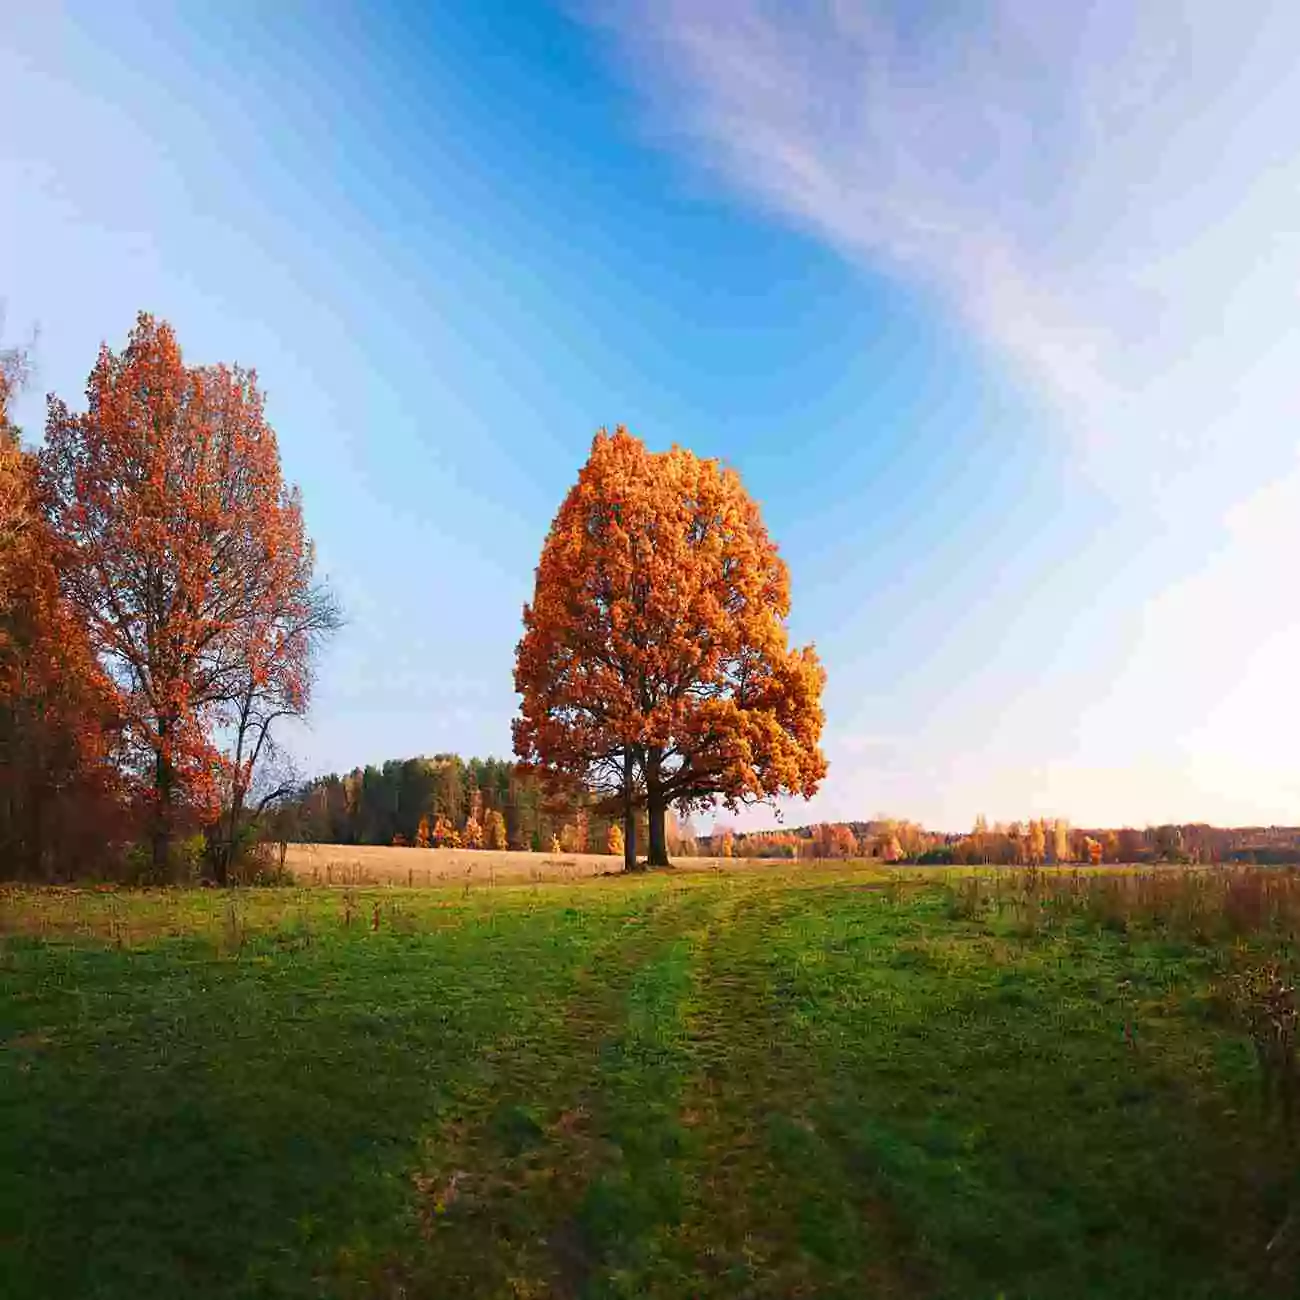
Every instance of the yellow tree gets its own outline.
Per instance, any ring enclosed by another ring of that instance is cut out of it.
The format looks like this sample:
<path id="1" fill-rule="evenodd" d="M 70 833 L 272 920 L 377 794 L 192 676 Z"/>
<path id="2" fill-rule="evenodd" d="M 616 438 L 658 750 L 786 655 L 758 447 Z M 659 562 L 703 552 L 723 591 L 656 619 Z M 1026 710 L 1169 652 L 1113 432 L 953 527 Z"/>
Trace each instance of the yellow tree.
<path id="1" fill-rule="evenodd" d="M 477 819 L 472 816 L 467 819 L 462 835 L 464 846 L 471 849 L 481 849 L 483 845 L 483 828 Z"/>
<path id="2" fill-rule="evenodd" d="M 1066 819 L 1058 818 L 1055 823 L 1054 830 L 1054 857 L 1056 862 L 1063 863 L 1070 861 L 1072 857 L 1070 846 L 1069 823 Z"/>
<path id="3" fill-rule="evenodd" d="M 623 857 L 624 849 L 624 838 L 622 829 L 619 823 L 615 822 L 610 825 L 607 836 L 607 854 Z"/>
<path id="4" fill-rule="evenodd" d="M 504 851 L 507 847 L 507 836 L 504 815 L 499 811 L 493 810 L 487 813 L 485 832 L 486 845 L 489 850 Z"/>
<path id="5" fill-rule="evenodd" d="M 820 743 L 824 673 L 813 649 L 788 647 L 789 575 L 736 472 L 679 448 L 654 454 L 621 427 L 611 435 L 601 430 L 545 541 L 517 655 L 515 683 L 523 703 L 514 727 L 515 753 L 526 767 L 557 783 L 579 781 L 624 812 L 625 866 L 635 866 L 634 810 L 642 802 L 647 810 L 651 865 L 668 864 L 665 822 L 670 805 L 688 811 L 720 802 L 730 809 L 789 793 L 812 797 L 827 769 Z"/>
<path id="6" fill-rule="evenodd" d="M 461 839 L 457 830 L 446 816 L 440 814 L 436 817 L 433 832 L 433 840 L 436 847 L 445 848 L 458 848 L 461 844 Z"/>
<path id="7" fill-rule="evenodd" d="M 1036 819 L 1030 821 L 1028 831 L 1028 853 L 1029 861 L 1036 866 L 1044 861 L 1046 853 L 1046 834 L 1042 820 Z"/>
<path id="8" fill-rule="evenodd" d="M 419 821 L 415 843 L 416 847 L 426 848 L 430 846 L 430 830 L 429 821 L 427 815 L 422 815 Z"/>

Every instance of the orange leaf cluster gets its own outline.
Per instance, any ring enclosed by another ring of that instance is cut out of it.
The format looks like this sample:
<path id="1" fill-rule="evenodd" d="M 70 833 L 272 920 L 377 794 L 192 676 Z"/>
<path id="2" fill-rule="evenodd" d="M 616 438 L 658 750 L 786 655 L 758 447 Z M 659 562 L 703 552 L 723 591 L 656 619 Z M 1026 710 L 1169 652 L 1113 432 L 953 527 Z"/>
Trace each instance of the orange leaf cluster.
<path id="1" fill-rule="evenodd" d="M 89 870 L 112 837 L 117 790 L 111 761 L 117 738 L 116 694 L 95 660 L 84 626 L 61 594 L 50 532 L 37 507 L 35 458 L 22 451 L 8 420 L 8 401 L 17 374 L 11 355 L 0 358 L 0 750 L 0 852 L 8 869 L 50 880 L 74 862 Z"/>
<path id="2" fill-rule="evenodd" d="M 636 795 L 650 810 L 651 857 L 662 851 L 664 813 L 670 804 L 687 810 L 719 800 L 730 808 L 789 792 L 810 798 L 827 770 L 820 748 L 824 673 L 812 648 L 788 648 L 789 576 L 752 500 L 733 471 L 678 447 L 654 454 L 622 428 L 597 434 L 587 462 L 555 518 L 541 554 L 533 602 L 526 607 L 514 678 L 523 703 L 514 727 L 515 750 L 523 763 L 557 780 L 578 779 L 610 797 Z"/>
<path id="3" fill-rule="evenodd" d="M 277 444 L 252 373 L 238 368 L 186 366 L 171 328 L 142 313 L 123 353 L 102 349 L 87 386 L 88 410 L 80 415 L 51 397 L 42 459 L 42 498 L 55 542 L 62 589 L 85 623 L 93 652 L 119 688 L 127 762 L 136 770 L 154 810 L 154 863 L 165 855 L 179 812 L 210 821 L 224 780 L 242 794 L 251 776 L 252 755 L 237 748 L 231 769 L 212 742 L 213 730 L 257 709 L 301 712 L 307 691 L 306 637 L 301 628 L 310 606 L 312 550 L 305 536 L 298 497 L 282 481 Z"/>
<path id="4" fill-rule="evenodd" d="M 484 836 L 486 849 L 497 851 L 504 851 L 508 848 L 506 823 L 503 814 L 497 810 L 492 810 L 487 813 Z"/>

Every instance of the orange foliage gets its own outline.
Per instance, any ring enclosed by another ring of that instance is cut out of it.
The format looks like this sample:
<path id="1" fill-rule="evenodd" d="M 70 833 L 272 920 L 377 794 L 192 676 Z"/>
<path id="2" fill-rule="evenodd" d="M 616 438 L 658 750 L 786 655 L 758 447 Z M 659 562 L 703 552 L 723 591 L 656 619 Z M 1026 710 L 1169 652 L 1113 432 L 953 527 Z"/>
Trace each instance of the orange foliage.
<path id="1" fill-rule="evenodd" d="M 688 810 L 720 800 L 728 809 L 788 792 L 811 797 L 827 768 L 818 746 L 823 720 L 820 700 L 825 675 L 812 648 L 788 648 L 789 575 L 736 473 L 679 448 L 655 455 L 622 427 L 596 436 L 587 462 L 553 522 L 538 566 L 534 600 L 526 607 L 514 678 L 523 703 L 514 727 L 515 751 L 524 764 L 553 780 L 580 779 L 612 800 L 638 798 L 649 810 L 651 863 L 666 864 L 665 814 L 670 804 Z"/>
<path id="2" fill-rule="evenodd" d="M 120 810 L 112 762 L 117 720 L 117 694 L 95 660 L 84 625 L 60 593 L 49 529 L 37 508 L 34 458 L 21 450 L 6 411 L 14 371 L 0 357 L 0 735 L 5 760 L 0 765 L 0 857 L 9 871 L 50 879 L 74 868 L 91 871 L 119 829 L 114 824 Z"/>
<path id="3" fill-rule="evenodd" d="M 611 823 L 607 835 L 606 850 L 608 854 L 622 858 L 625 850 L 624 833 L 619 823 Z"/>
<path id="4" fill-rule="evenodd" d="M 848 858 L 858 853 L 858 844 L 851 828 L 843 823 L 824 823 L 814 827 L 812 839 L 812 851 L 815 856 L 823 858 Z"/>
<path id="5" fill-rule="evenodd" d="M 485 835 L 486 846 L 489 850 L 498 851 L 504 851 L 508 848 L 506 826 L 503 814 L 495 809 L 488 812 L 486 816 Z"/>
<path id="6" fill-rule="evenodd" d="M 433 832 L 433 842 L 436 847 L 445 848 L 457 848 L 461 846 L 461 836 L 446 816 L 440 814 L 436 817 Z"/>
<path id="7" fill-rule="evenodd" d="M 419 821 L 415 843 L 415 847 L 426 848 L 430 847 L 431 839 L 429 820 L 427 815 L 422 815 Z"/>
<path id="8" fill-rule="evenodd" d="M 55 535 L 63 590 L 87 625 L 92 649 L 113 674 L 122 700 L 125 750 L 151 801 L 154 866 L 165 865 L 175 826 L 184 817 L 210 821 L 224 762 L 210 740 L 214 727 L 231 716 L 252 685 L 279 674 L 278 690 L 292 705 L 306 690 L 301 656 L 285 653 L 285 629 L 310 577 L 311 561 L 297 496 L 282 481 L 277 444 L 252 373 L 235 367 L 186 367 L 171 327 L 142 313 L 122 353 L 103 348 L 87 383 L 88 411 L 82 416 L 51 398 L 42 460 L 44 503 Z"/>
<path id="9" fill-rule="evenodd" d="M 471 849 L 481 849 L 483 845 L 483 829 L 477 819 L 471 816 L 467 821 L 462 834 L 464 847 Z"/>

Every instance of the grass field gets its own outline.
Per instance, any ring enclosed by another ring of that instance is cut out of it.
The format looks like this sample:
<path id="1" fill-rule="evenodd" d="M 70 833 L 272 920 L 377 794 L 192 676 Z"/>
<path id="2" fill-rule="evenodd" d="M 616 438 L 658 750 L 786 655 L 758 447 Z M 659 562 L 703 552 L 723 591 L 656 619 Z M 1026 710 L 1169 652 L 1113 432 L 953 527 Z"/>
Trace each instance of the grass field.
<path id="1" fill-rule="evenodd" d="M 1253 1046 L 1219 992 L 1235 968 L 1290 952 L 1293 913 L 1267 891 L 1203 907 L 1186 888 L 1079 881 L 1055 887 L 790 869 L 490 887 L 158 892 L 7 891 L 0 895 L 0 1297 L 476 1296 L 1221 1297 L 1295 1294 L 1294 1250 L 1271 1242 L 1295 1200 L 1295 1159 L 1262 1098 Z"/>
<path id="2" fill-rule="evenodd" d="M 464 883 L 568 882 L 622 871 L 622 859 L 614 855 L 442 849 L 361 845 L 289 844 L 284 865 L 301 883 L 317 885 L 376 885 L 385 884 L 428 887 Z M 745 862 L 716 858 L 682 858 L 676 868 L 681 871 L 743 870 Z"/>

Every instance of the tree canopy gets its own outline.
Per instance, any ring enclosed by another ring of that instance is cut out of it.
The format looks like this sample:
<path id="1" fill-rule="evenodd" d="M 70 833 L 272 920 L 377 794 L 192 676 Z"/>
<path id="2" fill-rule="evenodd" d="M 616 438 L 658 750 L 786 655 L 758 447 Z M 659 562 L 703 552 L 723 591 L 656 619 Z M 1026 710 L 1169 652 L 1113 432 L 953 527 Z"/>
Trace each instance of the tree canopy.
<path id="1" fill-rule="evenodd" d="M 601 429 L 545 540 L 516 661 L 515 686 L 522 699 L 513 739 L 520 762 L 556 783 L 578 781 L 623 802 L 627 824 L 634 802 L 649 810 L 649 862 L 666 864 L 665 813 L 671 804 L 687 812 L 719 801 L 729 808 L 793 793 L 811 798 L 827 769 L 820 748 L 824 673 L 813 649 L 788 647 L 789 575 L 736 472 L 678 447 L 654 454 L 621 426 L 612 435 Z M 634 854 L 630 824 L 624 825 L 627 858 Z"/>

